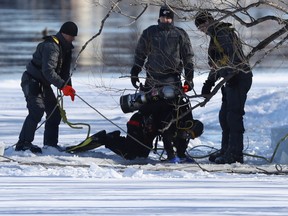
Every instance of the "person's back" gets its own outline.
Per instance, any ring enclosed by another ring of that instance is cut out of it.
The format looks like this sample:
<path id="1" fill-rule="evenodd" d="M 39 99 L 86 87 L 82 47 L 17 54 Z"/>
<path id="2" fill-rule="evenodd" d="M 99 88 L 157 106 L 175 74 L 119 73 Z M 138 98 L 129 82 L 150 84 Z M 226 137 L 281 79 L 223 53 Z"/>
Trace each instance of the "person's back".
<path id="1" fill-rule="evenodd" d="M 224 77 L 234 72 L 235 74 L 233 78 L 227 82 L 235 82 L 236 79 L 244 79 L 252 77 L 251 69 L 248 61 L 243 51 L 242 43 L 235 30 L 230 23 L 220 22 L 213 24 L 208 28 L 207 32 L 211 38 L 208 50 L 208 57 L 209 55 L 208 63 L 210 67 L 215 68 L 215 70 L 220 76 Z"/>
<path id="2" fill-rule="evenodd" d="M 39 43 L 35 52 L 34 52 L 32 60 L 27 64 L 26 69 L 27 73 L 39 81 L 44 85 L 50 86 L 52 84 L 59 88 L 63 87 L 64 83 L 67 82 L 71 83 L 69 80 L 70 70 L 71 56 L 73 45 L 65 40 L 60 32 L 53 36 L 49 36 L 45 37 L 43 42 Z"/>

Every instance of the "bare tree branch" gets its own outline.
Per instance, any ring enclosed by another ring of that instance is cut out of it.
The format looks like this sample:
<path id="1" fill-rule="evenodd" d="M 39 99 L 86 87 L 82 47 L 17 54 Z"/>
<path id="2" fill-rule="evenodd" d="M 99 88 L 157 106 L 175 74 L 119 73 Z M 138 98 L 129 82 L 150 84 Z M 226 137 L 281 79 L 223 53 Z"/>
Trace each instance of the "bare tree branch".
<path id="1" fill-rule="evenodd" d="M 259 64 L 261 62 L 262 62 L 263 59 L 267 56 L 273 51 L 278 48 L 282 45 L 283 45 L 284 42 L 288 40 L 288 35 L 287 33 L 286 37 L 285 37 L 271 49 L 266 52 L 265 53 L 265 54 L 262 58 L 255 62 L 255 63 L 252 67 L 252 68 Z"/>
<path id="2" fill-rule="evenodd" d="M 269 44 L 273 41 L 280 37 L 282 35 L 286 33 L 288 29 L 288 25 L 287 25 L 278 31 L 274 33 L 262 41 L 256 46 L 255 46 L 247 56 L 248 59 L 250 59 L 256 52 L 261 50 L 263 49 Z M 283 44 L 282 42 L 281 44 Z"/>
<path id="3" fill-rule="evenodd" d="M 110 15 L 114 10 L 117 6 L 122 0 L 117 0 L 117 2 L 113 4 L 112 5 L 110 9 L 104 18 L 101 22 L 101 25 L 99 29 L 98 33 L 97 33 L 94 35 L 83 45 L 76 58 L 75 63 L 73 70 L 76 70 L 77 65 L 78 61 L 79 58 L 81 54 L 85 49 L 88 44 L 93 40 L 100 35 L 104 27 L 106 21 Z"/>
<path id="4" fill-rule="evenodd" d="M 251 40 L 243 42 L 247 49 L 247 58 L 251 61 L 255 61 L 253 68 L 254 67 L 262 62 L 263 59 L 272 56 L 274 51 L 284 47 L 288 37 L 288 21 L 287 17 L 288 13 L 288 4 L 286 0 L 253 0 L 249 1 L 243 0 L 223 0 L 219 1 L 203 0 L 197 0 L 193 1 L 185 0 L 133 0 L 129 1 L 131 10 L 135 10 L 135 6 L 141 6 L 143 9 L 136 17 L 125 13 L 120 4 L 121 0 L 116 1 L 108 1 L 111 5 L 110 10 L 102 22 L 99 32 L 86 42 L 79 53 L 77 59 L 88 44 L 92 40 L 101 34 L 105 22 L 111 13 L 113 13 L 130 18 L 132 21 L 127 26 L 136 23 L 142 15 L 143 17 L 150 6 L 158 6 L 166 4 L 174 11 L 180 21 L 187 20 L 193 21 L 197 12 L 204 9 L 212 13 L 216 14 L 217 19 L 216 22 L 223 21 L 226 19 L 232 19 L 243 28 L 243 32 L 248 30 L 252 31 L 250 36 Z M 206 98 L 201 102 L 192 107 L 188 112 L 191 112 L 194 108 L 205 106 L 224 84 L 229 79 L 223 79 L 216 85 L 211 94 L 205 96 Z M 271 25 L 272 22 L 274 28 L 267 28 L 265 34 L 259 33 L 260 26 Z M 166 130 L 173 123 L 178 120 L 175 119 L 162 130 Z M 204 95 L 198 95 L 194 95 L 187 98 L 202 97 Z M 269 14 L 261 13 L 263 9 L 268 10 Z M 186 112 L 179 117 L 181 118 L 187 114 Z M 127 1 L 123 1 L 126 5 L 127 7 Z M 264 51 L 264 56 L 262 55 Z"/>

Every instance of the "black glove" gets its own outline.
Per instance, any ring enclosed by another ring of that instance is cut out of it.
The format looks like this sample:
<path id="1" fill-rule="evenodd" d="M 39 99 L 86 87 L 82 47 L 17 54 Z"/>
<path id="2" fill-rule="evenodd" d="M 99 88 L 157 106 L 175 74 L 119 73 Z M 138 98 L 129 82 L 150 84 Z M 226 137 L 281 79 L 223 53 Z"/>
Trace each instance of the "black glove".
<path id="1" fill-rule="evenodd" d="M 137 65 L 134 65 L 131 70 L 130 75 L 131 73 L 131 82 L 133 86 L 137 89 L 140 87 L 135 83 L 139 82 L 140 83 L 138 76 L 139 72 L 140 74 L 141 68 L 141 67 Z"/>
<path id="2" fill-rule="evenodd" d="M 186 92 L 191 91 L 194 87 L 193 79 L 194 75 L 194 66 L 192 62 L 190 63 L 188 63 L 185 67 L 185 80 L 183 88 L 184 92 Z"/>
<path id="3" fill-rule="evenodd" d="M 201 93 L 202 95 L 206 95 L 211 93 L 211 90 L 214 85 L 214 81 L 213 83 L 212 81 L 208 79 L 208 81 L 207 79 L 203 85 Z"/>
<path id="4" fill-rule="evenodd" d="M 185 81 L 183 87 L 183 91 L 186 92 L 190 91 L 194 88 L 194 84 L 193 81 Z"/>
<path id="5" fill-rule="evenodd" d="M 140 82 L 138 76 L 137 74 L 137 76 L 131 75 L 131 82 L 133 86 L 137 89 L 140 87 L 135 83 Z"/>

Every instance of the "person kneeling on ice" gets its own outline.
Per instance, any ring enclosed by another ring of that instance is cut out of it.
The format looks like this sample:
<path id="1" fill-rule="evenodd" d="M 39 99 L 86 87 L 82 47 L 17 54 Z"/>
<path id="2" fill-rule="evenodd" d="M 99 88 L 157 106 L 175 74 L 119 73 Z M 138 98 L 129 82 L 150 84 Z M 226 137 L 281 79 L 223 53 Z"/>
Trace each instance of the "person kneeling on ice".
<path id="1" fill-rule="evenodd" d="M 145 116 L 139 112 L 134 113 L 130 119 L 127 123 L 127 136 L 125 137 L 120 135 L 120 131 L 118 130 L 108 133 L 104 130 L 101 131 L 91 136 L 80 144 L 75 146 L 67 147 L 66 151 L 68 152 L 75 153 L 87 151 L 99 147 L 103 145 L 118 155 L 128 160 L 133 160 L 137 158 L 147 158 L 151 150 L 153 150 L 153 142 L 156 137 L 161 134 L 153 127 L 153 121 L 150 116 Z M 173 144 L 177 152 L 177 156 L 178 160 L 168 161 L 174 163 L 189 162 L 193 162 L 193 159 L 189 158 L 185 153 L 188 145 L 189 140 L 200 136 L 203 132 L 203 125 L 201 121 L 192 119 L 193 123 L 188 127 L 178 127 L 178 125 L 174 124 L 169 129 L 169 130 L 173 128 L 174 131 Z"/>

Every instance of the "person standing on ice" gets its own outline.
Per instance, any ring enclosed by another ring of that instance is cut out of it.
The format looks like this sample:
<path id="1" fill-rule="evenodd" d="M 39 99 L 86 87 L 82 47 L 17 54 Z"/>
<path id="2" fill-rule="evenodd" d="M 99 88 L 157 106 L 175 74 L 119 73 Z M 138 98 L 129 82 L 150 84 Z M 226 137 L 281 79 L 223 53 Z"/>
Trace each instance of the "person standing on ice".
<path id="1" fill-rule="evenodd" d="M 242 49 L 242 44 L 234 29 L 231 23 L 217 22 L 209 12 L 205 11 L 201 11 L 196 14 L 195 24 L 198 29 L 206 34 L 211 38 L 208 50 L 208 63 L 211 69 L 207 79 L 202 88 L 202 94 L 206 95 L 210 94 L 212 88 L 217 80 L 221 77 L 225 78 L 231 74 L 234 74 L 225 84 L 221 89 L 222 95 L 222 103 L 219 114 L 219 120 L 222 131 L 221 150 L 209 156 L 209 160 L 218 164 L 229 164 L 237 162 L 243 163 L 243 135 L 245 130 L 243 121 L 243 117 L 245 113 L 244 108 L 247 97 L 247 94 L 252 84 L 252 71 Z"/>
<path id="2" fill-rule="evenodd" d="M 47 115 L 45 124 L 44 139 L 43 143 L 45 147 L 51 146 L 57 148 L 58 150 L 62 148 L 58 145 L 59 126 L 61 119 L 60 111 L 57 105 L 57 101 L 51 85 L 53 85 L 62 91 L 65 96 L 70 96 L 72 101 L 74 101 L 75 91 L 71 86 L 70 73 L 70 68 L 72 56 L 73 42 L 78 33 L 78 27 L 74 22 L 68 21 L 61 26 L 60 30 L 56 35 L 44 37 L 44 41 L 38 44 L 38 45 L 32 59 L 26 67 L 26 71 L 22 74 L 21 84 L 22 90 L 26 99 L 27 104 L 28 114 L 24 122 L 19 136 L 19 140 L 16 144 L 15 151 L 24 151 L 29 150 L 34 153 L 42 153 L 42 148 L 32 144 L 37 126 L 45 112 Z"/>
<path id="3" fill-rule="evenodd" d="M 186 91 L 192 90 L 194 86 L 193 82 L 194 70 L 193 57 L 194 55 L 188 34 L 181 28 L 174 26 L 174 13 L 168 5 L 160 7 L 158 25 L 153 25 L 144 30 L 138 42 L 135 52 L 134 63 L 130 73 L 131 75 L 131 82 L 134 87 L 146 92 L 153 92 L 153 90 L 164 86 L 173 86 L 177 89 L 182 89 L 181 76 L 184 68 L 184 84 Z M 152 113 L 154 124 L 157 124 L 158 129 L 163 128 L 163 122 L 169 122 L 168 117 L 175 108 L 175 101 L 168 101 L 167 99 L 165 109 L 157 108 L 157 104 L 146 104 L 141 107 L 140 111 L 147 116 Z M 173 148 L 172 139 L 173 135 L 167 130 L 162 133 L 164 145 L 169 161 L 176 163 L 180 161 L 179 157 L 185 157 L 185 155 L 177 155 Z M 144 66 L 146 73 L 145 86 L 139 86 L 139 78 L 138 76 Z"/>

